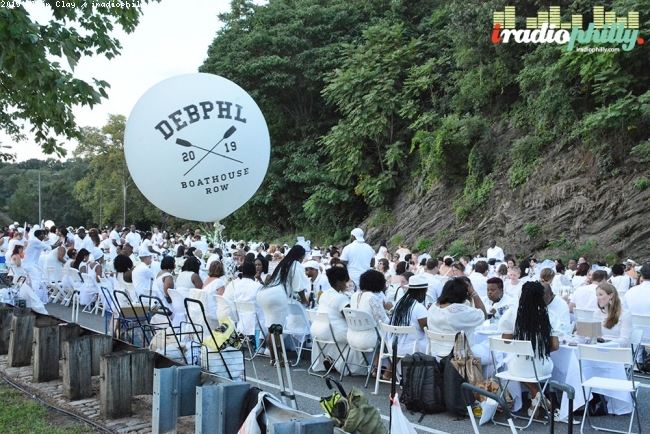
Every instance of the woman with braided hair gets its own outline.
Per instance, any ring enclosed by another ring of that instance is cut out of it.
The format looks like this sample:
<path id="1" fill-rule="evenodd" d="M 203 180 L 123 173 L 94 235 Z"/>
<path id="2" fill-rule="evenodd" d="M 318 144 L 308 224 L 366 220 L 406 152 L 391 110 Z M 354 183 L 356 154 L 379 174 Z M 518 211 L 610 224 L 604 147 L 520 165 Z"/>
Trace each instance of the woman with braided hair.
<path id="1" fill-rule="evenodd" d="M 504 314 L 499 323 L 498 331 L 502 333 L 502 338 L 507 340 L 512 339 L 530 341 L 535 355 L 534 361 L 535 369 L 527 357 L 523 356 L 518 356 L 508 363 L 508 370 L 511 374 L 526 377 L 535 377 L 535 370 L 538 377 L 549 375 L 553 372 L 553 363 L 549 354 L 559 348 L 559 341 L 556 333 L 559 329 L 559 325 L 553 313 L 548 311 L 544 298 L 544 288 L 540 282 L 527 282 L 523 285 L 519 304 L 517 309 L 508 309 Z M 541 396 L 537 383 L 521 383 L 529 390 L 533 399 L 528 412 L 530 416 Z"/>
<path id="2" fill-rule="evenodd" d="M 408 281 L 408 289 L 403 297 L 402 296 L 396 304 L 391 318 L 390 325 L 399 326 L 414 326 L 416 333 L 419 350 L 416 345 L 415 351 L 422 351 L 426 349 L 427 341 L 423 328 L 427 326 L 427 310 L 423 303 L 426 297 L 428 286 L 428 281 L 423 275 L 411 275 Z M 412 354 L 414 345 L 415 338 L 410 334 L 406 335 L 399 335 L 397 352 L 399 355 Z M 391 378 L 392 368 L 389 363 L 388 369 L 381 378 L 388 381 Z M 387 335 L 387 341 L 392 342 L 392 337 Z"/>

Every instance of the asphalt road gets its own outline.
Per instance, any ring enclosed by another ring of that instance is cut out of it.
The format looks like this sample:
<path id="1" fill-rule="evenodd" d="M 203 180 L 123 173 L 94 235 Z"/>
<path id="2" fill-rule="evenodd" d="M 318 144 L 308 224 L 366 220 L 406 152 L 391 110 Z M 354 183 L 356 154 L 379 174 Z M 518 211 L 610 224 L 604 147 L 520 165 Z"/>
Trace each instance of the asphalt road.
<path id="1" fill-rule="evenodd" d="M 312 414 L 324 414 L 319 402 L 320 397 L 331 395 L 323 379 L 307 374 L 310 353 L 305 351 L 303 358 L 296 367 L 291 368 L 291 375 L 298 408 Z M 403 407 L 405 414 L 419 433 L 464 433 L 473 432 L 469 418 L 460 419 L 448 413 L 425 416 L 418 424 L 419 414 L 412 415 Z M 364 389 L 365 376 L 346 376 L 342 384 L 347 392 L 353 387 L 361 388 L 366 394 L 370 403 L 379 409 L 387 426 L 390 412 L 389 396 L 390 384 L 381 384 L 377 395 L 372 394 L 374 384 L 372 377 L 368 388 Z M 247 361 L 247 381 L 280 397 L 277 369 L 270 366 L 268 357 L 259 356 L 254 359 L 257 375 L 255 379 L 251 363 Z M 642 426 L 647 429 L 650 425 L 650 380 L 640 380 L 649 387 L 639 391 L 639 404 Z M 595 423 L 614 429 L 627 431 L 630 416 L 607 416 L 593 419 Z M 80 313 L 79 322 L 84 326 L 102 332 L 104 331 L 104 319 L 97 315 Z M 57 305 L 46 305 L 50 314 L 69 321 L 71 317 L 71 309 Z M 480 427 L 480 433 L 508 433 L 510 428 L 494 425 L 490 422 Z M 533 433 L 545 433 L 550 431 L 548 424 L 534 423 L 525 431 Z M 568 425 L 561 423 L 556 423 L 556 432 L 567 432 Z M 289 360 L 295 361 L 295 353 L 289 352 Z M 573 432 L 579 432 L 580 426 L 576 425 Z M 584 432 L 597 432 L 586 427 Z"/>

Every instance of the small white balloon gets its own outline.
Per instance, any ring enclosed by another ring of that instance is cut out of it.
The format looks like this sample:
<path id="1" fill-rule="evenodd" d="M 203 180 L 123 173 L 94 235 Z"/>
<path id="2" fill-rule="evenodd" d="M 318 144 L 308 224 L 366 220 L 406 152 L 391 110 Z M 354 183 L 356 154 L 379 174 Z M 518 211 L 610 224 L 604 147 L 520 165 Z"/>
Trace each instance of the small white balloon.
<path id="1" fill-rule="evenodd" d="M 125 158 L 132 178 L 145 197 L 160 209 L 179 218 L 207 222 L 217 221 L 229 215 L 248 201 L 258 189 L 265 177 L 270 157 L 270 137 L 263 114 L 255 102 L 241 87 L 222 77 L 210 74 L 197 73 L 177 76 L 158 83 L 146 92 L 136 104 L 127 122 L 124 141 Z"/>

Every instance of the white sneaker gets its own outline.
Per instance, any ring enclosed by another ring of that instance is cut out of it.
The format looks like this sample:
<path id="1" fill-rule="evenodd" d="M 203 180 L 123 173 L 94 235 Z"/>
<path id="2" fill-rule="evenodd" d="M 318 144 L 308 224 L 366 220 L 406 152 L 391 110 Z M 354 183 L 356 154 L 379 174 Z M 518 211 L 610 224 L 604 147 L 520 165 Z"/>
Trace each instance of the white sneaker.
<path id="1" fill-rule="evenodd" d="M 566 418 L 561 418 L 560 415 L 560 411 L 559 409 L 555 409 L 554 416 L 554 421 L 568 424 L 568 417 Z M 574 425 L 579 425 L 580 421 L 574 417 L 572 418 L 573 424 Z"/>
<path id="2" fill-rule="evenodd" d="M 271 353 L 268 347 L 264 349 L 263 354 L 266 356 L 270 356 L 271 354 Z"/>

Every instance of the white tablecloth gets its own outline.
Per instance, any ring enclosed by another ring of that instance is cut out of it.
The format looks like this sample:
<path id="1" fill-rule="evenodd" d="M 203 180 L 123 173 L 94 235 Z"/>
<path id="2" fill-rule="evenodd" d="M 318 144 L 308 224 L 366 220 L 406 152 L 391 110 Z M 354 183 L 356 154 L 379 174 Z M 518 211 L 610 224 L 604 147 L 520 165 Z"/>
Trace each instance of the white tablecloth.
<path id="1" fill-rule="evenodd" d="M 585 404 L 584 394 L 582 390 L 580 369 L 579 364 L 577 346 L 560 345 L 559 349 L 550 354 L 554 364 L 554 368 L 551 379 L 571 385 L 575 390 L 574 410 Z M 583 365 L 585 381 L 595 376 L 614 379 L 627 379 L 624 367 L 619 364 L 601 363 L 585 361 Z M 619 392 L 597 389 L 592 389 L 592 392 L 599 393 L 608 397 L 608 413 L 618 415 L 629 414 L 633 408 L 631 394 L 624 392 Z M 568 397 L 563 393 L 560 411 L 561 418 L 566 418 L 568 414 Z M 618 344 L 601 344 L 605 346 L 618 347 Z"/>

